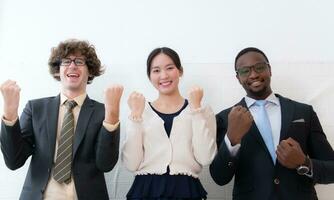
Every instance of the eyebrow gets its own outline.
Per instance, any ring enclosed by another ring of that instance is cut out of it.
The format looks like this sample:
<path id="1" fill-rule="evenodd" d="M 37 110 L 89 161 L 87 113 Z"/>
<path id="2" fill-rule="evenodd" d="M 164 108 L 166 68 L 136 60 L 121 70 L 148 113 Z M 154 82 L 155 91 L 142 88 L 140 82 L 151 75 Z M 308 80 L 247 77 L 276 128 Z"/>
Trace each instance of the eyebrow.
<path id="1" fill-rule="evenodd" d="M 154 66 L 150 68 L 152 69 L 150 70 L 156 69 L 160 69 L 160 67 L 158 66 Z"/>
<path id="2" fill-rule="evenodd" d="M 171 63 L 169 65 L 168 63 L 165 67 L 171 66 L 175 66 L 175 64 Z"/>
<path id="3" fill-rule="evenodd" d="M 244 65 L 236 66 L 237 68 L 244 67 L 250 67 L 254 66 L 258 64 L 269 64 L 269 63 L 265 61 L 260 61 L 262 62 L 258 62 L 252 65 Z"/>
<path id="4" fill-rule="evenodd" d="M 75 57 L 72 59 L 81 59 L 85 60 L 85 57 Z M 68 55 L 68 57 L 61 58 L 64 59 L 71 59 Z"/>

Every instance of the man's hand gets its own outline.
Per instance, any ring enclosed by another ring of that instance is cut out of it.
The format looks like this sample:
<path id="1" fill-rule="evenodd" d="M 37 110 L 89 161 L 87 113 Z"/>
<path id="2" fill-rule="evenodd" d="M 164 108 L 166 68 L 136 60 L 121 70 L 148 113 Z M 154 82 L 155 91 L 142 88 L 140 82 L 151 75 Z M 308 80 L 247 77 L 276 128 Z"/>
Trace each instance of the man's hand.
<path id="1" fill-rule="evenodd" d="M 289 139 L 284 140 L 283 139 L 277 147 L 276 154 L 277 154 L 277 158 L 280 164 L 290 169 L 294 169 L 303 164 L 305 160 L 306 157 L 301 148 L 298 142 L 297 142 L 291 138 L 287 138 Z"/>
<path id="2" fill-rule="evenodd" d="M 138 120 L 142 118 L 142 114 L 144 110 L 145 106 L 145 97 L 140 93 L 136 92 L 132 92 L 129 97 L 128 102 L 129 107 L 131 111 L 131 118 L 135 120 L 137 119 Z"/>
<path id="3" fill-rule="evenodd" d="M 228 123 L 227 136 L 229 139 L 232 145 L 233 146 L 237 144 L 240 144 L 241 140 L 251 127 L 253 120 L 253 118 L 250 112 L 245 108 L 239 105 L 232 108 L 228 116 Z"/>
<path id="4" fill-rule="evenodd" d="M 193 109 L 193 110 L 201 107 L 201 101 L 203 97 L 203 89 L 197 86 L 195 86 L 191 88 L 188 93 L 189 97 L 189 104 L 191 109 Z"/>
<path id="5" fill-rule="evenodd" d="M 3 96 L 4 102 L 4 115 L 3 115 L 6 120 L 12 121 L 18 118 L 18 111 L 20 96 L 20 87 L 15 83 L 17 82 L 10 80 L 6 80 L 0 87 L 0 89 Z"/>
<path id="6" fill-rule="evenodd" d="M 123 86 L 121 85 L 111 85 L 105 89 L 104 95 L 105 111 L 105 122 L 112 124 L 116 124 L 119 120 L 120 102 L 123 91 Z"/>

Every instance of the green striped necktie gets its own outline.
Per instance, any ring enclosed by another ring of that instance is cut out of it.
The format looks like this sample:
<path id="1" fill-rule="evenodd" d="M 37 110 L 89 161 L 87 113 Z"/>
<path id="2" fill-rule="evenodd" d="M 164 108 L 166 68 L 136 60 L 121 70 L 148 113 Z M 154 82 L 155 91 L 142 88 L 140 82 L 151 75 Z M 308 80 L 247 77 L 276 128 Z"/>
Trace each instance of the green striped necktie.
<path id="1" fill-rule="evenodd" d="M 71 180 L 72 155 L 72 151 L 74 131 L 74 118 L 72 110 L 78 104 L 73 100 L 67 100 L 65 103 L 66 111 L 64 115 L 64 117 L 61 130 L 61 135 L 58 144 L 56 162 L 54 167 L 53 176 L 56 181 L 60 183 L 64 183 L 64 181 L 67 185 Z"/>

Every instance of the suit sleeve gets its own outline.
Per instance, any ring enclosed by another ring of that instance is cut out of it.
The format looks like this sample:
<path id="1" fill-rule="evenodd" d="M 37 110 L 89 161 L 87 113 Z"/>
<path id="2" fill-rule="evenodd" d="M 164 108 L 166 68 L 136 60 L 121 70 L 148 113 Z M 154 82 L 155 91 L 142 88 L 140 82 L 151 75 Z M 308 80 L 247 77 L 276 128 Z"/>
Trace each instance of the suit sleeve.
<path id="1" fill-rule="evenodd" d="M 0 136 L 1 150 L 3 154 L 5 163 L 9 169 L 14 170 L 19 168 L 23 166 L 28 157 L 33 154 L 34 148 L 34 139 L 32 117 L 32 113 L 31 104 L 32 103 L 28 102 L 19 120 L 12 126 L 7 126 L 2 120 L 1 127 L 1 132 Z"/>
<path id="2" fill-rule="evenodd" d="M 208 106 L 192 112 L 192 124 L 193 136 L 192 140 L 193 148 L 194 155 L 196 159 L 202 166 L 209 165 L 213 159 L 216 154 L 217 150 L 216 143 L 216 127 L 215 116 L 211 108 Z"/>
<path id="3" fill-rule="evenodd" d="M 96 151 L 96 164 L 99 170 L 104 171 L 102 172 L 107 172 L 112 170 L 116 164 L 118 160 L 119 154 L 120 129 L 120 123 L 117 128 L 111 132 L 110 132 L 102 125 L 99 133 Z"/>
<path id="4" fill-rule="evenodd" d="M 238 160 L 238 153 L 235 157 L 231 156 L 231 155 L 228 149 L 224 140 L 225 135 L 227 130 L 227 116 L 224 121 L 223 117 L 219 114 L 216 116 L 217 128 L 217 140 L 218 152 L 210 166 L 210 173 L 214 181 L 219 185 L 224 185 L 230 182 L 233 177 L 234 176 Z"/>
<path id="5" fill-rule="evenodd" d="M 326 137 L 322 129 L 321 125 L 317 116 L 313 109 L 311 109 L 310 132 L 309 140 L 308 144 L 310 149 L 309 155 L 312 160 L 313 168 L 313 178 L 315 183 L 326 184 L 334 182 L 334 154 L 333 150 Z"/>

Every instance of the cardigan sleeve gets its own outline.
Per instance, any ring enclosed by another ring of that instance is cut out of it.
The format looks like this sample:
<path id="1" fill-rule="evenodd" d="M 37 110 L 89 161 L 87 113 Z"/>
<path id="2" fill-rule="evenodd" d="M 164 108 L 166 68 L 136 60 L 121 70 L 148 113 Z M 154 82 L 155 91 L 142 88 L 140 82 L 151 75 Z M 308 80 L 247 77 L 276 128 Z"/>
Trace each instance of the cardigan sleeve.
<path id="1" fill-rule="evenodd" d="M 131 119 L 130 118 L 127 122 L 126 127 L 126 138 L 122 148 L 122 154 L 121 158 L 124 165 L 128 170 L 133 172 L 138 170 L 139 167 L 143 159 L 144 154 L 143 143 L 143 122 L 141 121 L 135 121 Z"/>
<path id="2" fill-rule="evenodd" d="M 192 112 L 192 124 L 193 136 L 192 140 L 193 148 L 194 155 L 197 161 L 203 166 L 210 164 L 214 157 L 217 151 L 216 140 L 216 123 L 215 116 L 210 106 L 206 106 L 196 110 Z"/>

